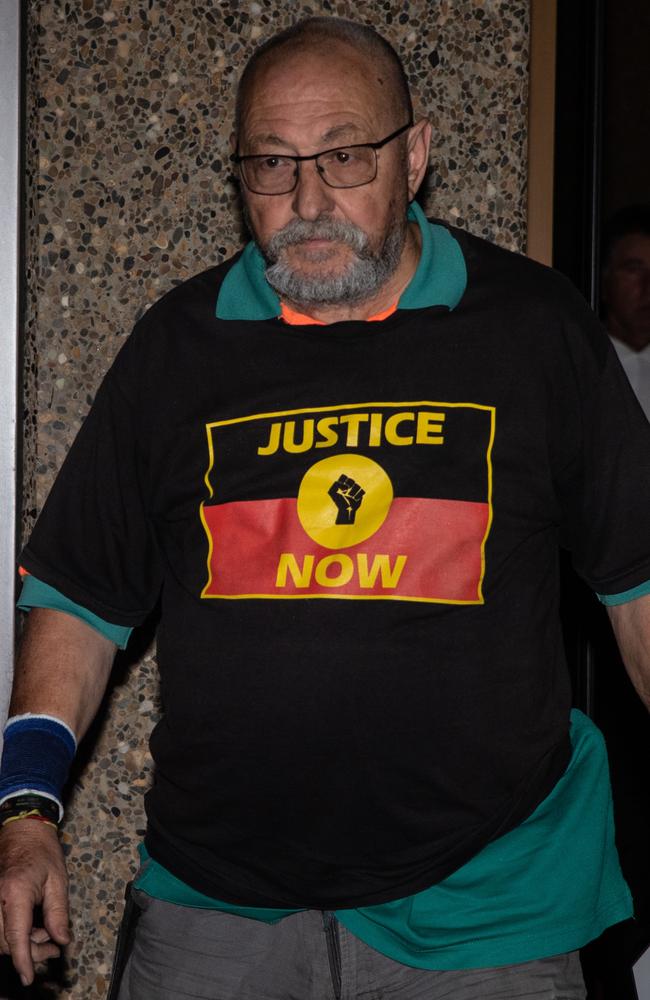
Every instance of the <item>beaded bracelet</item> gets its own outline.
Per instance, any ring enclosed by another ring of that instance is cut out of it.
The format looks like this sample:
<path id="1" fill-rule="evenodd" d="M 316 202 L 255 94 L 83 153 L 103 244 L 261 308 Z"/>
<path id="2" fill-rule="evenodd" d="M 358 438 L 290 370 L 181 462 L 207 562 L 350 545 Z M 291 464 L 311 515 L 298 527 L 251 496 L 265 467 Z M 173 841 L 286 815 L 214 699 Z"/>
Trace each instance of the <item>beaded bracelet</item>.
<path id="1" fill-rule="evenodd" d="M 56 823 L 42 815 L 35 810 L 21 812 L 7 817 L 0 823 L 0 829 L 15 821 L 20 820 L 27 819 L 40 821 L 46 825 L 56 829 L 58 828 Z"/>

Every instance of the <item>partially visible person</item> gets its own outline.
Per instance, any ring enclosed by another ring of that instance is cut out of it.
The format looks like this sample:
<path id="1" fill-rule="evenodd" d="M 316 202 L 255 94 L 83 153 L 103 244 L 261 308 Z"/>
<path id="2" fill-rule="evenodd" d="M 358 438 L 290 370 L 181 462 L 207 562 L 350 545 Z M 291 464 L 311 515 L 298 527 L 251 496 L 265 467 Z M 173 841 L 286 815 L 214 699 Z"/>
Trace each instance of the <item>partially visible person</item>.
<path id="1" fill-rule="evenodd" d="M 606 326 L 623 367 L 646 415 L 650 420 L 650 205 L 630 205 L 618 211 L 609 221 L 604 231 L 603 250 L 602 300 Z"/>
<path id="2" fill-rule="evenodd" d="M 646 764 L 650 749 L 650 719 L 640 706 L 633 688 L 629 683 L 607 618 L 590 603 L 587 631 L 592 645 L 596 680 L 593 719 L 604 734 L 607 746 L 613 793 L 617 846 L 623 872 L 632 892 L 634 903 L 634 918 L 610 928 L 582 951 L 581 956 L 589 997 L 598 1000 L 614 997 L 619 1000 L 637 996 L 632 969 L 634 962 L 650 943 L 650 858 L 647 848 L 650 835 L 650 791 L 646 776 Z M 601 296 L 602 316 L 614 347 L 631 385 L 646 415 L 650 420 L 650 203 L 625 206 L 610 217 L 603 230 Z"/>

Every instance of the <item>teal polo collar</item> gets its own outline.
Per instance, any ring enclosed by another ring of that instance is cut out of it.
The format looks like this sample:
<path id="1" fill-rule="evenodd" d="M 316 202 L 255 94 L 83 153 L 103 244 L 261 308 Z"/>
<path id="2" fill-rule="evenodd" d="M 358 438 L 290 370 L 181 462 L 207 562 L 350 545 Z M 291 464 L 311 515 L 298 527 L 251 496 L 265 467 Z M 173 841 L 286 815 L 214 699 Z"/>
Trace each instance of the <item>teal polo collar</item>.
<path id="1" fill-rule="evenodd" d="M 398 309 L 417 309 L 435 306 L 446 306 L 452 311 L 460 301 L 465 291 L 467 283 L 467 271 L 462 250 L 458 242 L 444 226 L 429 222 L 417 202 L 412 202 L 408 211 L 408 218 L 417 222 L 420 228 L 422 239 L 421 255 L 416 272 L 398 302 Z"/>
<path id="2" fill-rule="evenodd" d="M 467 272 L 464 257 L 459 244 L 445 227 L 428 222 L 421 208 L 415 201 L 408 208 L 408 219 L 419 223 L 422 240 L 421 254 L 416 273 L 398 301 L 398 309 L 419 309 L 434 306 L 445 306 L 452 310 L 463 296 L 467 282 Z M 216 308 L 216 318 L 228 320 L 264 320 L 278 317 L 281 311 L 280 300 L 265 278 L 265 262 L 255 243 L 249 242 L 240 257 L 227 273 L 219 291 Z"/>

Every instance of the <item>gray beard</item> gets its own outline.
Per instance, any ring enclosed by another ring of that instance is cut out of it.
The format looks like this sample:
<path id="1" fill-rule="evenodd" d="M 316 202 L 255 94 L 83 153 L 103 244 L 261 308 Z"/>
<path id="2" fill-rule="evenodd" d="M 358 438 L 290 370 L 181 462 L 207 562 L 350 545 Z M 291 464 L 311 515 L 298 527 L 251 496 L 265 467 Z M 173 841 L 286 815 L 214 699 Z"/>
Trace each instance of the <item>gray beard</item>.
<path id="1" fill-rule="evenodd" d="M 302 306 L 357 304 L 372 298 L 395 272 L 400 260 L 405 241 L 406 226 L 393 225 L 379 251 L 375 254 L 370 249 L 367 235 L 353 223 L 337 220 L 314 222 L 295 219 L 273 236 L 262 250 L 267 263 L 266 278 L 269 283 L 282 298 Z M 341 273 L 332 273 L 325 270 L 320 274 L 306 274 L 290 266 L 284 252 L 287 248 L 309 240 L 319 238 L 332 240 L 348 245 L 356 256 Z"/>

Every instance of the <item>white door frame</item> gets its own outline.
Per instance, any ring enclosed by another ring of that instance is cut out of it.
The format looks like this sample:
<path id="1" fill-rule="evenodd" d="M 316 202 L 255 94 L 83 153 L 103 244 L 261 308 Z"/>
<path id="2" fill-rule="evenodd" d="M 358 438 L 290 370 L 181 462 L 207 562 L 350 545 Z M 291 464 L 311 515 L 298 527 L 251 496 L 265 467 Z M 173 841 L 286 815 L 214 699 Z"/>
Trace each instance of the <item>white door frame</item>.
<path id="1" fill-rule="evenodd" d="M 7 714 L 13 669 L 13 651 L 15 636 L 15 585 L 17 485 L 17 462 L 20 252 L 21 87 L 21 23 L 20 0 L 0 0 L 0 320 L 0 713 L 2 724 Z"/>

